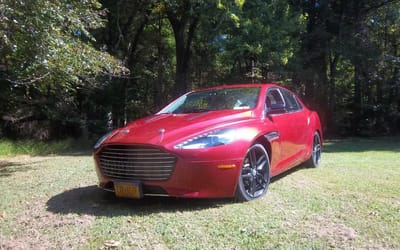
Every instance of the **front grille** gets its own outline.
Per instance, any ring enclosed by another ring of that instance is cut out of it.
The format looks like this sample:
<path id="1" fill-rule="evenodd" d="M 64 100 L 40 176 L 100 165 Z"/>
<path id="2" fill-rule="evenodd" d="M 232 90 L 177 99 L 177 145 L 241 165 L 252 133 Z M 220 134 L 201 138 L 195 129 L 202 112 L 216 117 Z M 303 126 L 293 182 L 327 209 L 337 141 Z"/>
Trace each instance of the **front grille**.
<path id="1" fill-rule="evenodd" d="M 130 179 L 148 181 L 158 181 L 167 180 L 171 175 L 175 165 L 176 157 L 160 149 L 148 146 L 122 145 L 110 145 L 103 148 L 98 155 L 101 170 L 106 177 L 113 179 Z"/>

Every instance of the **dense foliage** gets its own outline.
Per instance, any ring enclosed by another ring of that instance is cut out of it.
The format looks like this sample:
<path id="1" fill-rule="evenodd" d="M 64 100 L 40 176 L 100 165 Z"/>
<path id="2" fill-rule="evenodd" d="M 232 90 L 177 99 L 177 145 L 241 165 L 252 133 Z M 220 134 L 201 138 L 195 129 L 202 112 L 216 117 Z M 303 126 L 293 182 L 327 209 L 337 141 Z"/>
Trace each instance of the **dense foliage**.
<path id="1" fill-rule="evenodd" d="M 120 126 L 133 119 L 155 111 L 173 98 L 191 89 L 227 83 L 274 81 L 294 89 L 306 102 L 321 115 L 326 133 L 333 135 L 374 135 L 400 132 L 400 0 L 361 1 L 317 0 L 248 1 L 206 0 L 82 0 L 78 1 L 60 0 L 0 0 L 0 136 L 15 138 L 25 137 L 44 139 L 99 134 L 110 128 Z"/>

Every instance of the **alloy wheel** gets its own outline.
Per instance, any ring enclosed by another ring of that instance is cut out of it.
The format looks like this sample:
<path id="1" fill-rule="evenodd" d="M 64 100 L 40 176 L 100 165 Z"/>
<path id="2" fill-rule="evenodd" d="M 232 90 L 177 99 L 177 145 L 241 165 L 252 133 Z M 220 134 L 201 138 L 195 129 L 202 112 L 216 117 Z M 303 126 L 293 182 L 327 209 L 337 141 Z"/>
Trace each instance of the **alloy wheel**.
<path id="1" fill-rule="evenodd" d="M 244 200 L 251 200 L 259 197 L 266 193 L 269 184 L 270 178 L 270 164 L 268 154 L 263 146 L 259 144 L 254 144 L 248 151 L 245 158 L 243 165 L 239 182 L 239 188 L 243 196 Z"/>

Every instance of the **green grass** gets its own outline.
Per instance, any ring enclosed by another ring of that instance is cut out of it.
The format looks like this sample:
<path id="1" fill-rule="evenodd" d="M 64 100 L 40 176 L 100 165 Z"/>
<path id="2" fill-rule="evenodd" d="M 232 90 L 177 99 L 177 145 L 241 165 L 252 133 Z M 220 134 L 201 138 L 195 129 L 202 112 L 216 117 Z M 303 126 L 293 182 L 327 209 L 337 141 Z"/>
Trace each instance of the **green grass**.
<path id="1" fill-rule="evenodd" d="M 400 138 L 379 138 L 375 139 L 354 139 L 327 141 L 322 164 L 318 169 L 299 168 L 272 182 L 268 194 L 259 200 L 238 204 L 228 199 L 212 200 L 208 199 L 198 200 L 166 198 L 147 198 L 143 200 L 127 200 L 119 199 L 96 188 L 97 181 L 91 156 L 34 156 L 0 157 L 0 248 L 99 249 L 107 249 L 106 245 L 112 240 L 118 243 L 116 249 L 325 249 L 329 248 L 350 249 L 400 249 L 400 156 Z"/>
<path id="2" fill-rule="evenodd" d="M 67 153 L 73 151 L 88 151 L 91 147 L 91 143 L 87 141 L 79 140 L 67 139 L 59 141 L 43 142 L 41 141 L 27 140 L 11 141 L 13 140 L 0 139 L 0 156 L 32 155 L 34 156 L 39 155 L 47 155 L 54 154 Z"/>

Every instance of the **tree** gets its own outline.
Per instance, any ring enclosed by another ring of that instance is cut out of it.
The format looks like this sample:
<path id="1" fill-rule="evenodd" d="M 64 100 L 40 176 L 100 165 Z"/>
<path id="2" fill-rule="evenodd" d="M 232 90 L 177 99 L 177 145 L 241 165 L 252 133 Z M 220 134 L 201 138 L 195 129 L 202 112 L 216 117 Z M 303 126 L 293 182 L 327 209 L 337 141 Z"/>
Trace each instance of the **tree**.
<path id="1" fill-rule="evenodd" d="M 64 0 L 52 1 L 17 1 L 5 0 L 0 3 L 1 14 L 0 33 L 2 39 L 0 43 L 0 53 L 3 59 L 2 64 L 5 65 L 1 73 L 1 81 L 7 90 L 1 97 L 6 100 L 11 99 L 16 94 L 18 96 L 10 101 L 14 106 L 3 107 L 3 118 L 8 124 L 24 123 L 25 129 L 29 132 L 34 131 L 36 126 L 29 126 L 29 122 L 44 120 L 58 121 L 56 125 L 68 123 L 68 117 L 72 115 L 71 122 L 76 124 L 79 120 L 78 110 L 74 110 L 75 96 L 80 89 L 94 87 L 98 84 L 95 79 L 99 74 L 112 74 L 119 73 L 123 70 L 118 61 L 106 53 L 96 48 L 96 41 L 90 32 L 103 27 L 104 21 L 101 17 L 101 5 L 96 1 L 68 1 Z M 45 130 L 36 137 L 45 138 L 52 136 Z M 15 93 L 7 98 L 8 93 Z M 63 110 L 69 114 L 59 112 Z M 19 126 L 7 126 L 11 128 Z"/>
<path id="2" fill-rule="evenodd" d="M 254 81 L 252 82 L 277 80 L 275 76 L 280 76 L 282 83 L 286 80 L 281 78 L 289 71 L 291 62 L 295 53 L 300 48 L 299 30 L 303 30 L 304 22 L 301 13 L 292 8 L 287 1 L 246 1 L 241 9 L 237 9 L 235 16 L 238 18 L 232 20 L 231 25 L 225 27 L 226 37 L 223 42 L 224 48 L 221 52 L 221 59 L 227 64 L 231 66 L 228 74 L 232 77 L 236 78 L 236 81 Z"/>
<path id="3" fill-rule="evenodd" d="M 205 24 L 204 20 L 216 20 L 216 23 L 220 22 L 215 17 L 224 19 L 224 16 L 219 13 L 226 13 L 237 22 L 237 17 L 232 10 L 243 6 L 244 1 L 236 1 L 233 4 L 231 1 L 199 0 L 189 0 L 179 1 L 173 0 L 167 1 L 165 0 L 161 2 L 165 8 L 165 12 L 174 34 L 175 46 L 176 71 L 175 82 L 174 95 L 177 96 L 186 92 L 190 89 L 191 85 L 189 79 L 190 73 L 190 64 L 192 57 L 192 45 L 196 36 L 196 32 L 200 23 Z M 206 26 L 210 28 L 214 28 L 216 27 Z M 207 34 L 206 37 L 210 38 Z"/>
<path id="4" fill-rule="evenodd" d="M 305 97 L 311 105 L 317 107 L 323 119 L 323 123 L 327 125 L 334 125 L 328 127 L 328 132 L 335 132 L 336 124 L 345 122 L 334 117 L 339 114 L 343 119 L 351 119 L 352 133 L 360 133 L 363 124 L 371 124 L 365 121 L 368 116 L 368 107 L 365 102 L 367 96 L 372 94 L 371 90 L 371 82 L 375 81 L 371 69 L 379 60 L 381 51 L 370 41 L 370 28 L 366 25 L 371 14 L 375 13 L 385 6 L 391 6 L 395 1 L 386 0 L 378 1 L 322 1 L 318 0 L 304 1 L 291 1 L 291 5 L 302 10 L 307 19 L 307 28 L 302 40 L 301 56 L 303 68 L 298 71 L 297 81 L 305 86 Z M 344 86 L 337 80 L 339 72 L 345 74 L 352 72 L 351 77 L 344 80 L 348 81 L 347 91 L 353 93 L 352 100 L 345 100 L 352 105 L 347 105 L 344 111 L 352 116 L 340 115 L 336 108 L 339 101 L 336 91 L 338 86 Z M 351 67 L 344 71 L 342 65 L 350 63 Z M 345 130 L 350 129 L 347 125 Z"/>

